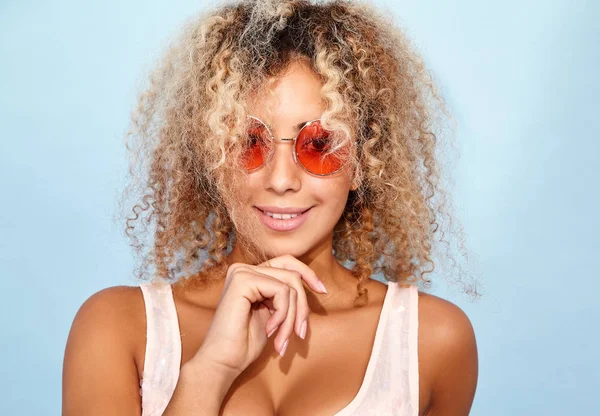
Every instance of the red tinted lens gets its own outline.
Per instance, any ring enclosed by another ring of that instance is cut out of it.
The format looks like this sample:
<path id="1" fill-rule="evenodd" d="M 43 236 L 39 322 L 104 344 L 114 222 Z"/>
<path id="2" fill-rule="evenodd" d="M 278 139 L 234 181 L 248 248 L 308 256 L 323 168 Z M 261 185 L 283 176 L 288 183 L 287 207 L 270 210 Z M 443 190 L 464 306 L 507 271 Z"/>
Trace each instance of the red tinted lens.
<path id="1" fill-rule="evenodd" d="M 318 120 L 303 127 L 299 134 L 296 144 L 296 149 L 298 160 L 308 171 L 318 175 L 326 175 L 331 174 L 341 169 L 348 156 L 348 147 L 339 149 L 332 153 L 330 153 L 333 136 L 333 133 L 323 128 L 320 121 Z"/>
<path id="2" fill-rule="evenodd" d="M 264 162 L 267 152 L 267 145 L 269 138 L 269 132 L 265 125 L 253 118 L 249 118 L 247 130 L 245 149 L 242 155 L 241 166 L 247 170 L 252 170 L 261 166 Z"/>

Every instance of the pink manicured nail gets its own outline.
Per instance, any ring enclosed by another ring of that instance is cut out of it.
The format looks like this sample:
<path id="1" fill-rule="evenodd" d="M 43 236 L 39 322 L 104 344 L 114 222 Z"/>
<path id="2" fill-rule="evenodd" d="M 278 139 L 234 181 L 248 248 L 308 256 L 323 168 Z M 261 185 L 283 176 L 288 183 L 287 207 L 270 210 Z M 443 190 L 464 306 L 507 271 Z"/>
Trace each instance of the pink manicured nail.
<path id="1" fill-rule="evenodd" d="M 300 335 L 301 338 L 304 339 L 305 339 L 307 328 L 307 322 L 308 321 L 304 320 L 301 326 Z"/>
<path id="2" fill-rule="evenodd" d="M 323 291 L 321 292 L 328 293 L 326 288 L 322 281 L 319 278 L 318 281 L 318 285 L 319 285 L 321 290 Z"/>
<path id="3" fill-rule="evenodd" d="M 289 340 L 288 338 L 284 343 L 280 353 L 281 357 L 283 357 L 285 353 L 288 346 Z"/>
<path id="4" fill-rule="evenodd" d="M 272 334 L 273 336 L 273 334 L 278 328 L 278 326 L 277 326 L 272 330 L 271 331 L 267 336 L 269 339 Z"/>

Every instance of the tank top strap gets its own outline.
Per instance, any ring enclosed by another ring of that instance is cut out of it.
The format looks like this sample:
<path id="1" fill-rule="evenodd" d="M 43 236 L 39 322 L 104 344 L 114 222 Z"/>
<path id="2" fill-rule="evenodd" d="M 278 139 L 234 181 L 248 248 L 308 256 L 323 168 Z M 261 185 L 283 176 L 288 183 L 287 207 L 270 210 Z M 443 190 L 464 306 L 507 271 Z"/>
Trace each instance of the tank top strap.
<path id="1" fill-rule="evenodd" d="M 391 404 L 392 408 L 400 410 L 399 414 L 406 415 L 418 415 L 419 407 L 419 379 L 418 356 L 418 286 L 395 283 L 389 287 L 393 290 L 386 331 L 386 351 L 382 353 L 391 367 L 391 381 L 390 386 L 395 402 Z"/>
<path id="2" fill-rule="evenodd" d="M 147 323 L 147 333 L 145 359 L 142 379 L 140 383 L 142 399 L 142 416 L 161 415 L 171 398 L 178 380 L 181 358 L 181 342 L 179 326 L 171 285 L 160 281 L 149 283 L 140 284 L 145 304 Z"/>

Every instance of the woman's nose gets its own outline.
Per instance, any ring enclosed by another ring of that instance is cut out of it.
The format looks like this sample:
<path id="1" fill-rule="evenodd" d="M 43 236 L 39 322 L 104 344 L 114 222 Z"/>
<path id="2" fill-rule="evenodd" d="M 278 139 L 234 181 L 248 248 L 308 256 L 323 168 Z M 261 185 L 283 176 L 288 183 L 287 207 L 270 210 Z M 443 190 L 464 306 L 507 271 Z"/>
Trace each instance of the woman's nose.
<path id="1" fill-rule="evenodd" d="M 294 155 L 295 141 L 283 141 L 277 140 L 273 142 L 273 151 L 272 156 L 267 164 L 267 175 L 265 179 L 265 188 L 273 190 L 276 194 L 283 194 L 289 190 L 298 191 L 301 186 L 300 173 L 301 167 L 296 164 L 294 160 Z"/>

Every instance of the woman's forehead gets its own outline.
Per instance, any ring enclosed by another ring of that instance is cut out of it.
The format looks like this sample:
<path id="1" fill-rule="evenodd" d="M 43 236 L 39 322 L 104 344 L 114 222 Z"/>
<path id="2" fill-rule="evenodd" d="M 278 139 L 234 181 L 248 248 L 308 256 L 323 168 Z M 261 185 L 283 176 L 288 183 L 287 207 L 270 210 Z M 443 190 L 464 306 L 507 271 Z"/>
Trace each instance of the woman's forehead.
<path id="1" fill-rule="evenodd" d="M 268 105 L 268 103 L 263 103 L 259 102 L 252 105 L 245 106 L 247 115 L 257 118 L 272 130 L 275 127 L 290 129 L 297 131 L 306 123 L 313 120 L 320 119 L 326 108 L 324 101 L 316 102 L 304 102 L 302 106 L 297 103 L 292 103 L 289 105 Z"/>
<path id="2" fill-rule="evenodd" d="M 302 121 L 294 124 L 294 123 L 287 125 L 278 127 L 282 127 L 293 130 L 295 132 L 300 131 L 304 126 L 310 122 L 320 119 L 320 114 L 319 116 Z M 252 114 L 248 115 L 254 120 L 260 122 L 266 126 L 272 133 L 274 129 L 273 123 L 264 120 L 259 117 Z"/>
<path id="3" fill-rule="evenodd" d="M 255 88 L 248 96 L 248 104 L 274 107 L 281 106 L 289 106 L 296 102 L 301 103 L 312 102 L 316 102 L 320 103 L 324 98 L 321 93 L 323 83 L 320 77 L 306 64 L 300 61 L 292 63 L 283 71 L 279 74 L 273 77 L 267 78 L 265 82 Z"/>

